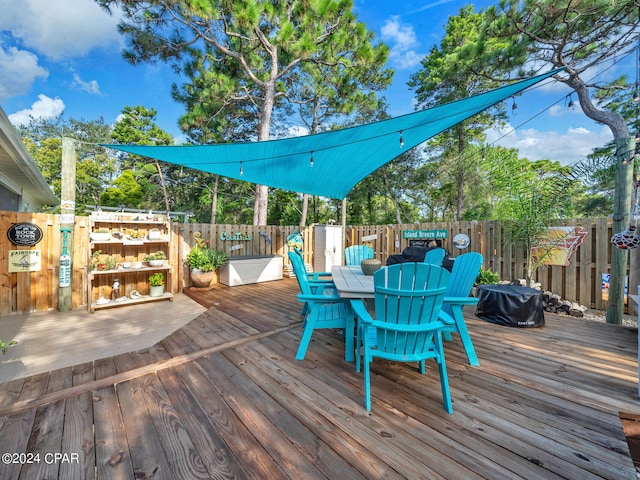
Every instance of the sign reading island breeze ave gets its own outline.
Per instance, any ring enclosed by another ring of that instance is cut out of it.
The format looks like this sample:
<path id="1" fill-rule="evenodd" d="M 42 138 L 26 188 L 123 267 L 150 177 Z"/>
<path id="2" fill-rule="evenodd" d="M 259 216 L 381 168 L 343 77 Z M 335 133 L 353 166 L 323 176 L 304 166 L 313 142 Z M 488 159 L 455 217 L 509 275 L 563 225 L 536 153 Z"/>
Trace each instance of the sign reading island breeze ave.
<path id="1" fill-rule="evenodd" d="M 43 237 L 43 233 L 41 229 L 38 225 L 31 223 L 19 223 L 11 225 L 7 232 L 8 239 L 15 245 L 24 246 L 33 246 L 40 242 Z"/>
<path id="2" fill-rule="evenodd" d="M 403 230 L 402 235 L 404 239 L 444 239 L 448 238 L 448 230 Z"/>

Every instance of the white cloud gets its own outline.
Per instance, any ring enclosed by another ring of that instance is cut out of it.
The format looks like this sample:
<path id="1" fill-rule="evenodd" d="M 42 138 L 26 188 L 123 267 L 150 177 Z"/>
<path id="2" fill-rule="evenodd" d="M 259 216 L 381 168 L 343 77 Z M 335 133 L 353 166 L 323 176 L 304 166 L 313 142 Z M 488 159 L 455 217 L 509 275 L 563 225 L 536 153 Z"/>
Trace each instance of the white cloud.
<path id="1" fill-rule="evenodd" d="M 390 62 L 399 69 L 408 69 L 414 67 L 420 63 L 425 54 L 415 51 L 421 45 L 417 38 L 415 31 L 412 25 L 401 23 L 399 16 L 391 16 L 381 28 L 381 35 L 382 39 L 391 45 L 389 56 Z"/>
<path id="2" fill-rule="evenodd" d="M 560 131 L 541 131 L 533 128 L 513 131 L 511 126 L 507 125 L 504 129 L 487 131 L 487 140 L 489 144 L 518 149 L 520 157 L 526 158 L 531 161 L 545 159 L 559 162 L 564 165 L 570 165 L 583 160 L 595 148 L 604 146 L 614 138 L 608 127 L 603 127 L 598 131 L 593 131 L 583 127 L 569 128 L 564 132 Z"/>
<path id="3" fill-rule="evenodd" d="M 288 137 L 293 137 L 304 136 L 309 134 L 309 129 L 306 127 L 299 125 L 295 125 L 288 128 Z"/>
<path id="4" fill-rule="evenodd" d="M 88 0 L 21 0 L 4 2 L 0 19 L 0 31 L 8 31 L 25 47 L 55 60 L 83 55 L 96 47 L 104 47 L 122 43 L 116 28 L 119 15 L 110 16 L 99 7 L 96 2 Z"/>
<path id="5" fill-rule="evenodd" d="M 37 101 L 29 109 L 25 109 L 12 114 L 8 115 L 10 122 L 15 126 L 28 124 L 31 118 L 38 119 L 49 119 L 57 117 L 63 113 L 65 106 L 64 102 L 58 98 L 52 99 L 42 94 L 40 94 Z"/>
<path id="6" fill-rule="evenodd" d="M 73 76 L 74 80 L 73 81 L 73 85 L 86 92 L 92 94 L 100 95 L 101 94 L 99 86 L 97 80 L 92 80 L 88 82 L 83 81 L 77 73 L 74 73 Z"/>
<path id="7" fill-rule="evenodd" d="M 25 94 L 29 89 L 35 80 L 39 78 L 46 78 L 49 74 L 46 69 L 38 65 L 38 58 L 29 52 L 12 47 L 5 50 L 0 46 L 0 101 L 3 101 L 14 96 Z"/>

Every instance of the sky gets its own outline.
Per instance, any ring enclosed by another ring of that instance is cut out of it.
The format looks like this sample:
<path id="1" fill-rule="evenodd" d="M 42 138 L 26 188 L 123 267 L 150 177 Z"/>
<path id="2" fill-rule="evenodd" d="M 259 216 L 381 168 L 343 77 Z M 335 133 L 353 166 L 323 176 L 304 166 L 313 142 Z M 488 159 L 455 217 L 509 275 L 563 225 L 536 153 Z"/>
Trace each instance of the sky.
<path id="1" fill-rule="evenodd" d="M 181 143 L 184 137 L 176 124 L 185 107 L 172 101 L 170 93 L 172 83 L 181 81 L 169 67 L 161 63 L 132 66 L 123 60 L 121 53 L 126 42 L 117 32 L 118 14 L 108 15 L 92 0 L 0 0 L 0 105 L 15 126 L 27 122 L 30 116 L 37 118 L 54 118 L 58 116 L 87 120 L 103 119 L 108 124 L 115 123 L 124 107 L 141 105 L 157 109 L 156 123 Z M 555 81 L 515 98 L 518 107 L 503 130 L 488 132 L 488 143 L 518 148 L 520 155 L 530 160 L 549 159 L 571 164 L 584 159 L 594 147 L 602 146 L 613 138 L 609 129 L 590 120 L 576 107 L 568 108 L 569 88 Z M 392 117 L 414 111 L 413 93 L 407 85 L 410 76 L 420 69 L 420 61 L 441 40 L 448 17 L 456 14 L 468 2 L 453 0 L 354 0 L 354 7 L 359 20 L 374 32 L 376 41 L 384 42 L 390 49 L 388 65 L 395 70 L 392 86 L 384 92 Z M 604 82 L 624 70 L 634 76 L 635 60 L 630 56 L 600 73 L 594 72 Z M 495 2 L 486 0 L 473 2 L 477 10 Z"/>

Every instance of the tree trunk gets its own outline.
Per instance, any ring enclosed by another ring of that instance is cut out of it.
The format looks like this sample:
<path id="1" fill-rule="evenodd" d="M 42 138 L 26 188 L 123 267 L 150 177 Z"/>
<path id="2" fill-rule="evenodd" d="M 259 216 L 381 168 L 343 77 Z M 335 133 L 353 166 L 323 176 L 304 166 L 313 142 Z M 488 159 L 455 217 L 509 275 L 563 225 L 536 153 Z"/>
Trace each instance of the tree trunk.
<path id="1" fill-rule="evenodd" d="M 615 138 L 616 150 L 616 183 L 614 199 L 613 226 L 612 230 L 614 234 L 626 230 L 630 220 L 632 182 L 633 178 L 633 153 L 635 149 L 635 138 Z M 624 311 L 624 292 L 628 263 L 628 252 L 611 245 L 611 272 L 606 319 L 607 323 L 621 324 Z"/>
<path id="2" fill-rule="evenodd" d="M 306 225 L 306 221 L 308 209 L 309 196 L 305 193 L 303 196 L 302 200 L 301 217 L 299 224 L 300 227 L 305 227 Z"/>
<path id="3" fill-rule="evenodd" d="M 270 121 L 275 100 L 275 80 L 277 77 L 277 55 L 273 52 L 273 63 L 275 71 L 271 72 L 273 80 L 266 82 L 265 86 L 263 102 L 260 109 L 258 125 L 258 141 L 265 141 L 270 139 Z M 256 185 L 255 196 L 253 225 L 267 226 L 268 198 L 268 187 L 264 185 Z"/>
<path id="4" fill-rule="evenodd" d="M 382 171 L 383 182 L 388 193 L 392 201 L 394 208 L 397 223 L 402 225 L 402 221 L 401 214 L 399 204 L 396 197 L 393 192 L 390 186 L 390 183 L 387 176 L 386 171 Z"/>
<path id="5" fill-rule="evenodd" d="M 625 230 L 629 223 L 631 203 L 631 196 L 633 177 L 633 153 L 635 149 L 635 138 L 630 138 L 626 121 L 620 113 L 612 111 L 599 110 L 593 104 L 587 87 L 580 77 L 571 75 L 563 82 L 575 89 L 584 113 L 588 117 L 609 127 L 613 134 L 616 147 L 616 184 L 614 196 L 613 229 L 614 234 Z M 624 289 L 628 263 L 628 252 L 611 245 L 611 277 L 610 281 L 608 305 L 606 316 L 607 323 L 621 324 L 624 310 Z"/>
<path id="6" fill-rule="evenodd" d="M 162 188 L 165 201 L 165 205 L 167 213 L 167 215 L 170 210 L 170 209 L 166 185 L 159 162 L 156 160 L 155 162 L 159 176 Z"/>
<path id="7" fill-rule="evenodd" d="M 211 224 L 216 224 L 217 206 L 217 199 L 219 184 L 219 180 L 220 176 L 216 174 L 214 184 L 214 188 L 212 193 L 211 212 Z"/>

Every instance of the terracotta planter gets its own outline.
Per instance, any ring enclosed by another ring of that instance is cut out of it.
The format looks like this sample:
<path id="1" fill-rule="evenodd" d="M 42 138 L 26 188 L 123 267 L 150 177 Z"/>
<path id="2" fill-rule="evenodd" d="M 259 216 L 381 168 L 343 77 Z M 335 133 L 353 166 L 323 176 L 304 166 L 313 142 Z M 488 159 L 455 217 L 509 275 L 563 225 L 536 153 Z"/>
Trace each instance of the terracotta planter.
<path id="1" fill-rule="evenodd" d="M 192 285 L 196 287 L 203 288 L 209 287 L 214 277 L 214 272 L 212 271 L 203 272 L 198 269 L 191 269 L 190 278 L 191 276 L 191 281 Z"/>

